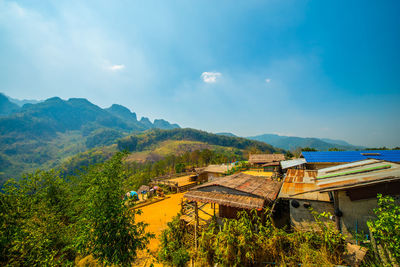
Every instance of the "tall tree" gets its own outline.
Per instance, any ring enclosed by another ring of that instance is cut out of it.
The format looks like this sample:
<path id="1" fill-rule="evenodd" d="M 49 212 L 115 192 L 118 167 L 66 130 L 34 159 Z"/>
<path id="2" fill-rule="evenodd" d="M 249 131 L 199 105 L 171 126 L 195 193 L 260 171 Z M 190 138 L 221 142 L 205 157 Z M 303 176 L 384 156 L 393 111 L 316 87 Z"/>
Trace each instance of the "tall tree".
<path id="1" fill-rule="evenodd" d="M 125 204 L 123 200 L 124 191 L 122 190 L 123 181 L 126 177 L 126 173 L 123 169 L 122 163 L 123 153 L 118 153 L 103 164 L 92 168 L 84 177 L 85 181 L 84 195 L 82 199 L 85 206 L 80 222 L 80 234 L 77 241 L 79 250 L 85 255 L 90 254 L 103 263 L 107 265 L 115 264 L 116 265 L 128 266 L 135 258 L 139 249 L 144 249 L 152 235 L 144 231 L 146 226 L 143 222 L 135 223 L 135 215 L 140 213 L 139 210 L 135 210 Z"/>

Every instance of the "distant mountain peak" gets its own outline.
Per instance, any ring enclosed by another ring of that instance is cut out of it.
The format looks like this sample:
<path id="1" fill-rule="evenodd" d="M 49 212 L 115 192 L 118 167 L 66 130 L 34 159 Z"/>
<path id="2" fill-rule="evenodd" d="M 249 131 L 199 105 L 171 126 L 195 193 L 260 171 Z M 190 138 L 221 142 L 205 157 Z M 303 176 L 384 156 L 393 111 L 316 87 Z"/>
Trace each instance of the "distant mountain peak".
<path id="1" fill-rule="evenodd" d="M 137 118 L 136 113 L 130 111 L 127 107 L 117 104 L 113 104 L 112 106 L 106 109 L 108 111 L 116 115 L 126 119 L 132 119 L 136 121 L 137 121 Z"/>

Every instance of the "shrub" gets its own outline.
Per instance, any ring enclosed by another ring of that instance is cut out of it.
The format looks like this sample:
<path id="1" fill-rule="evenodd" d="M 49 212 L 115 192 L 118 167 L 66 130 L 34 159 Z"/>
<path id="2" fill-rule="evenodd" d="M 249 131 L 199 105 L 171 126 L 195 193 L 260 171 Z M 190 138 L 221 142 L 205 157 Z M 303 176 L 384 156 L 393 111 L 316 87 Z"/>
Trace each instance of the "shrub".
<path id="1" fill-rule="evenodd" d="M 395 259 L 400 264 L 400 206 L 396 204 L 394 198 L 389 196 L 383 196 L 380 194 L 378 194 L 378 207 L 374 211 L 377 217 L 376 221 L 369 221 L 368 225 L 378 244 L 381 244 Z"/>
<path id="2" fill-rule="evenodd" d="M 185 228 L 180 219 L 180 214 L 176 215 L 172 221 L 167 223 L 167 229 L 162 232 L 160 240 L 161 242 L 158 257 L 162 262 L 176 266 L 184 266 L 190 259 L 189 253 L 187 249 L 188 245 L 184 243 L 186 233 Z"/>

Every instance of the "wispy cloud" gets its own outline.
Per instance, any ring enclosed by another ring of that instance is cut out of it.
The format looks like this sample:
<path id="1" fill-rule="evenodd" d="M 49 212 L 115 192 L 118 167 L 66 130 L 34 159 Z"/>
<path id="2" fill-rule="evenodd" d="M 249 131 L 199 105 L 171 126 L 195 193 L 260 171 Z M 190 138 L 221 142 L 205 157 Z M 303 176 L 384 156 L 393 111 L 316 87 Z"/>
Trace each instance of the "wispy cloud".
<path id="1" fill-rule="evenodd" d="M 265 79 L 266 84 L 267 83 L 270 83 L 272 81 L 270 80 L 272 79 L 269 78 Z"/>
<path id="2" fill-rule="evenodd" d="M 121 64 L 122 65 L 111 65 L 108 69 L 113 71 L 117 71 L 121 70 L 125 68 L 125 65 Z"/>
<path id="3" fill-rule="evenodd" d="M 218 72 L 203 72 L 201 75 L 202 78 L 204 82 L 209 83 L 214 83 L 216 82 L 218 77 L 222 76 L 222 74 Z"/>

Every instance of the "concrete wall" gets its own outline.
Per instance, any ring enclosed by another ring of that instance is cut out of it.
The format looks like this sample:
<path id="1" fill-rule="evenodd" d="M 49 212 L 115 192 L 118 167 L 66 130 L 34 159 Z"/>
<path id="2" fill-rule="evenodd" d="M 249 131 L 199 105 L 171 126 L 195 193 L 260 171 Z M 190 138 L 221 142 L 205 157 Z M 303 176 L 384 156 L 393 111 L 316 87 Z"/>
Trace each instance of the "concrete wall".
<path id="1" fill-rule="evenodd" d="M 341 223 L 342 232 L 347 235 L 356 231 L 356 227 L 359 234 L 362 230 L 364 233 L 368 233 L 367 221 L 375 218 L 375 213 L 374 215 L 373 209 L 377 207 L 377 199 L 375 198 L 359 200 L 355 201 L 351 201 L 349 197 L 347 196 L 345 191 L 339 191 L 338 197 L 339 201 L 339 208 L 343 214 L 341 218 L 340 217 Z"/>
<path id="2" fill-rule="evenodd" d="M 297 200 L 300 204 L 299 208 L 295 208 L 290 204 L 290 214 L 291 226 L 299 230 L 316 230 L 316 227 L 318 227 L 312 214 L 308 209 L 304 207 L 304 203 L 310 203 L 313 210 L 319 213 L 325 212 L 329 212 L 333 215 L 334 213 L 333 204 L 328 202 L 312 201 Z M 332 222 L 334 225 L 334 221 L 328 219 L 328 222 Z"/>

